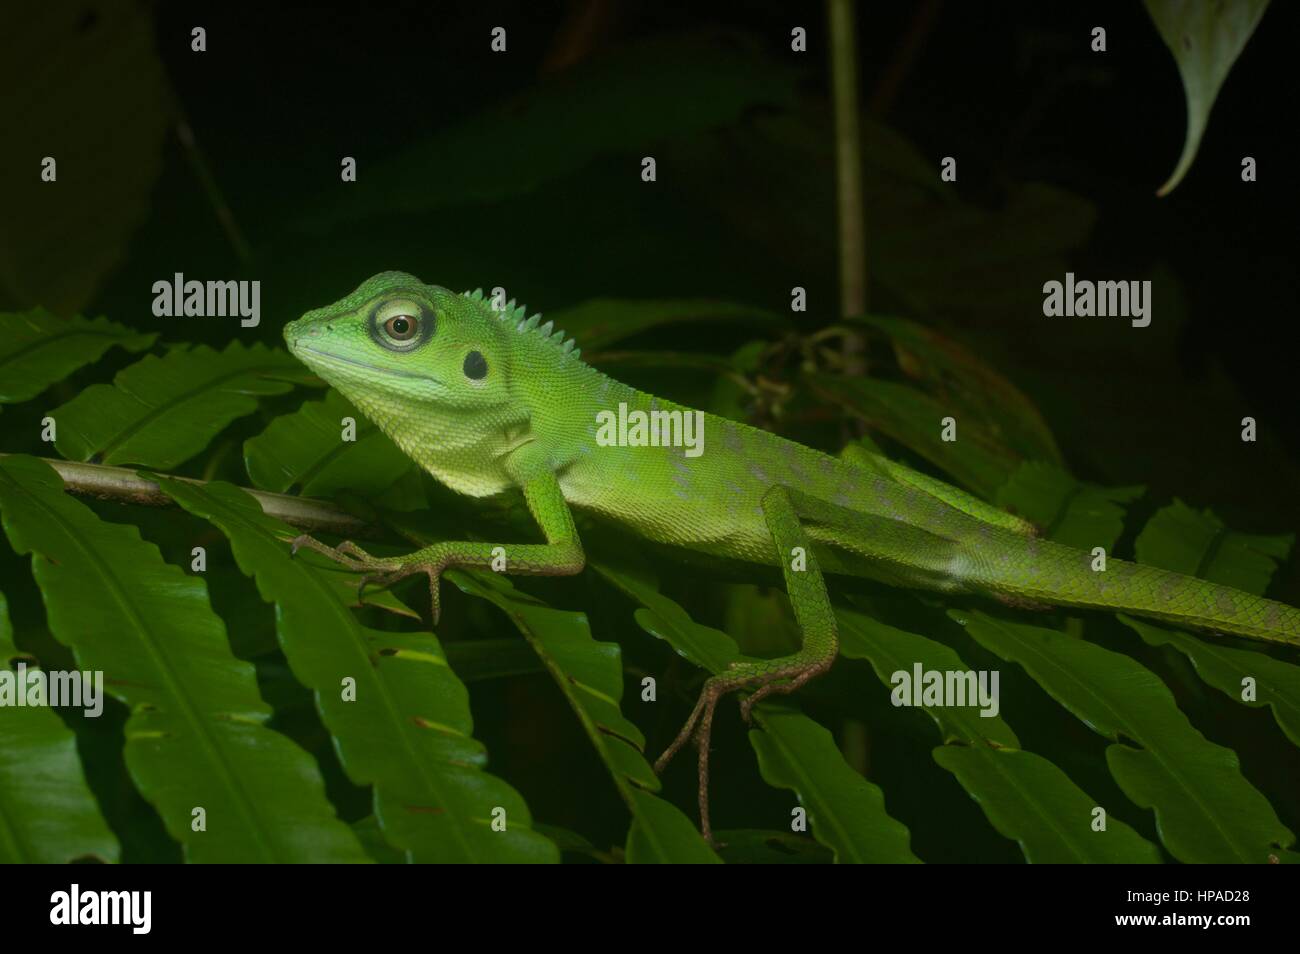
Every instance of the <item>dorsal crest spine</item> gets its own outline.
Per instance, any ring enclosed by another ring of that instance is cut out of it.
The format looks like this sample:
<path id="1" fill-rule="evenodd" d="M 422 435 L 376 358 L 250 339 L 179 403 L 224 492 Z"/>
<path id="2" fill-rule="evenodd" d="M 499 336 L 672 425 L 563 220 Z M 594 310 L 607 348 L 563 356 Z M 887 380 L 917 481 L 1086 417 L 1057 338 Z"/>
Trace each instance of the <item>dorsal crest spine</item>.
<path id="1" fill-rule="evenodd" d="M 580 357 L 581 352 L 573 338 L 567 338 L 563 330 L 554 328 L 552 320 L 540 325 L 541 317 L 540 312 L 528 317 L 526 306 L 519 304 L 512 298 L 500 309 L 496 308 L 485 295 L 481 287 L 472 291 L 464 291 L 461 296 L 469 301 L 480 303 L 491 311 L 499 320 L 513 324 L 516 332 L 525 334 L 534 333 L 555 346 L 565 355 L 576 359 Z"/>

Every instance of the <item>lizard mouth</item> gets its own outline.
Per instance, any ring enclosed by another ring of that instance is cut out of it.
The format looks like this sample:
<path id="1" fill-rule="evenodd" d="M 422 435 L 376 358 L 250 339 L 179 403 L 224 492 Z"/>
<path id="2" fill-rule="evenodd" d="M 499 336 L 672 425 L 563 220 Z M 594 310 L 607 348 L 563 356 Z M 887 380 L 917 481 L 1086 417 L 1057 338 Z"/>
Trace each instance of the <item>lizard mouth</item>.
<path id="1" fill-rule="evenodd" d="M 305 351 L 324 359 L 328 362 L 341 363 L 360 368 L 373 373 L 390 376 L 427 381 L 443 387 L 443 382 L 429 375 L 395 369 L 381 367 L 319 350 L 295 341 L 293 346 L 295 351 Z"/>

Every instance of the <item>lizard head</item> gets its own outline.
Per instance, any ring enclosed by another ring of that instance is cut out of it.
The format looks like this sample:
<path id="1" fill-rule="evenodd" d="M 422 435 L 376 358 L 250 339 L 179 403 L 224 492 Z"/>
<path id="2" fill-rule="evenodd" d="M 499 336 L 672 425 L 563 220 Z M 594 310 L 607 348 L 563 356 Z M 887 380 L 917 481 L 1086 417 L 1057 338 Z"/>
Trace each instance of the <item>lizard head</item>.
<path id="1" fill-rule="evenodd" d="M 511 302 L 490 302 L 479 292 L 459 294 L 400 272 L 385 272 L 368 279 L 352 293 L 332 305 L 309 312 L 285 327 L 284 336 L 291 352 L 350 401 L 422 467 L 459 492 L 482 496 L 510 486 L 502 462 L 526 446 L 537 452 L 544 444 L 532 428 L 547 421 L 535 417 L 539 394 L 550 397 L 572 379 L 555 371 L 598 374 L 580 361 L 573 340 Z M 550 430 L 565 431 L 568 419 L 556 419 Z"/>
<path id="2" fill-rule="evenodd" d="M 504 327 L 484 302 L 424 283 L 403 272 L 383 272 L 365 281 L 355 291 L 332 305 L 309 312 L 285 326 L 284 335 L 290 351 L 362 410 L 408 408 L 426 413 L 439 410 L 460 413 L 496 408 L 509 402 L 507 352 Z"/>

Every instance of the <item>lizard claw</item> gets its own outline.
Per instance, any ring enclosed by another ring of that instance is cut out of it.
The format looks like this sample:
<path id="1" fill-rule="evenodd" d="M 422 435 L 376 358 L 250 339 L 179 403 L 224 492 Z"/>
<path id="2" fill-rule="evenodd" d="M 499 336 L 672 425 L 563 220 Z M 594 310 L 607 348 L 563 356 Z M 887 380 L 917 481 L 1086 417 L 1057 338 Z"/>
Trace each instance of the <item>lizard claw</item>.
<path id="1" fill-rule="evenodd" d="M 426 571 L 428 573 L 431 602 L 431 618 L 432 624 L 436 626 L 439 622 L 441 609 L 440 602 L 440 571 L 432 568 Z"/>
<path id="2" fill-rule="evenodd" d="M 361 577 L 358 583 L 357 594 L 358 603 L 364 602 L 364 596 L 367 586 L 371 584 L 381 584 L 383 580 L 382 576 L 375 574 L 366 574 Z"/>

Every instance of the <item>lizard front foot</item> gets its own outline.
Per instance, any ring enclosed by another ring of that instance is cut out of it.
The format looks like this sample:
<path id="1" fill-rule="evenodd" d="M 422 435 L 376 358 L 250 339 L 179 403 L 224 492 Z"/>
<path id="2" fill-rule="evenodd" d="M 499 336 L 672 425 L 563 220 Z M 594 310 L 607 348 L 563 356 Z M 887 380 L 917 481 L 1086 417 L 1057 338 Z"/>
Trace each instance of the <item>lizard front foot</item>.
<path id="1" fill-rule="evenodd" d="M 445 557 L 436 545 L 415 552 L 402 557 L 375 557 L 348 540 L 335 547 L 331 547 L 305 534 L 292 540 L 292 554 L 304 547 L 323 554 L 351 571 L 363 574 L 358 586 L 358 600 L 362 597 L 367 586 L 386 587 L 408 576 L 423 572 L 429 577 L 432 619 L 436 625 L 440 615 L 440 576 L 446 565 Z"/>

